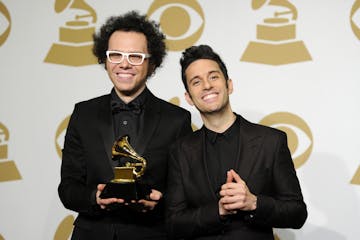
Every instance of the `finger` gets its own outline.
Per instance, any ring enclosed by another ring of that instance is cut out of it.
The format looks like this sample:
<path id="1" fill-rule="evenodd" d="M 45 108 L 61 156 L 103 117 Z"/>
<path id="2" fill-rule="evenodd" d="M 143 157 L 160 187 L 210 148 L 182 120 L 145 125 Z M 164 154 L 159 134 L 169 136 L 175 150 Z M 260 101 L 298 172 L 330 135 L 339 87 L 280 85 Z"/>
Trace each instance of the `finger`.
<path id="1" fill-rule="evenodd" d="M 150 199 L 154 201 L 157 201 L 161 199 L 162 195 L 162 194 L 161 192 L 154 189 L 152 189 L 152 191 L 150 195 Z"/>
<path id="2" fill-rule="evenodd" d="M 143 204 L 143 206 L 144 206 L 146 210 L 153 210 L 155 207 L 157 203 L 158 202 L 143 200 L 144 199 L 140 200 L 139 199 L 139 203 Z"/>
<path id="3" fill-rule="evenodd" d="M 225 210 L 230 211 L 236 213 L 237 210 L 241 209 L 241 205 L 240 207 L 238 203 L 231 203 L 229 204 L 223 204 L 224 209 L 227 209 Z"/>
<path id="4" fill-rule="evenodd" d="M 237 196 L 225 196 L 221 198 L 221 203 L 226 204 L 233 204 L 237 202 L 241 202 L 241 198 L 240 198 Z"/>
<path id="5" fill-rule="evenodd" d="M 229 211 L 230 210 L 238 210 L 242 208 L 244 204 L 243 205 L 243 201 L 239 201 L 239 200 L 233 197 L 224 197 L 221 199 L 221 203 L 225 209 Z"/>
<path id="6" fill-rule="evenodd" d="M 232 176 L 236 183 L 245 183 L 237 173 L 232 169 L 231 168 L 230 172 Z"/>
<path id="7" fill-rule="evenodd" d="M 241 184 L 234 182 L 230 182 L 232 183 L 226 183 L 222 185 L 220 191 L 226 191 L 224 192 L 223 193 L 223 194 L 228 195 L 236 194 L 236 192 L 240 190 L 243 186 L 243 184 Z"/>
<path id="8" fill-rule="evenodd" d="M 105 208 L 105 206 L 110 204 L 116 202 L 116 199 L 114 198 L 110 198 L 108 199 L 100 199 L 96 202 L 101 206 L 104 206 Z"/>
<path id="9" fill-rule="evenodd" d="M 236 194 L 236 191 L 234 189 L 230 188 L 225 188 L 227 189 L 223 189 L 219 192 L 220 196 L 232 196 Z"/>

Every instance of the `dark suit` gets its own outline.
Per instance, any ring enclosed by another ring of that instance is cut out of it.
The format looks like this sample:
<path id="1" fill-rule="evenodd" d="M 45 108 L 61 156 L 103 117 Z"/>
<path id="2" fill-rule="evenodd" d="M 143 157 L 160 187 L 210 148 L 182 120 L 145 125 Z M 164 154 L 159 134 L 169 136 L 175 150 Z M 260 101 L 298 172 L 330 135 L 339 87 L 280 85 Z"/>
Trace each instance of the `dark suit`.
<path id="1" fill-rule="evenodd" d="M 115 139 L 113 121 L 110 104 L 111 95 L 106 95 L 76 104 L 69 123 L 65 138 L 61 171 L 61 181 L 58 189 L 60 198 L 65 207 L 79 213 L 75 223 L 73 239 L 113 239 L 114 234 L 123 235 L 126 240 L 130 234 L 133 239 L 142 239 L 146 236 L 163 231 L 163 203 L 159 203 L 154 210 L 147 213 L 140 213 L 123 207 L 116 211 L 109 211 L 100 209 L 95 200 L 96 187 L 100 183 L 106 183 L 114 177 L 112 168 L 115 163 L 112 159 L 111 150 Z M 146 101 L 144 111 L 142 129 L 139 129 L 139 135 L 136 140 L 130 142 L 136 151 L 147 160 L 147 168 L 142 180 L 154 189 L 164 192 L 167 170 L 169 145 L 178 138 L 192 131 L 191 127 L 190 112 L 160 99 L 150 93 Z M 145 228 L 136 228 L 142 226 Z"/>
<path id="2" fill-rule="evenodd" d="M 214 192 L 208 170 L 209 163 L 204 157 L 205 129 L 203 128 L 181 139 L 172 147 L 170 152 L 169 173 L 167 197 L 167 225 L 172 237 L 187 238 L 191 239 L 201 236 L 197 239 L 236 239 L 249 240 L 255 239 L 262 240 L 273 239 L 272 228 L 300 228 L 304 223 L 307 217 L 307 212 L 298 180 L 287 144 L 287 139 L 285 133 L 275 129 L 251 123 L 238 115 L 239 121 L 235 124 L 240 124 L 239 141 L 239 148 L 233 150 L 237 152 L 237 162 L 235 170 L 246 183 L 250 191 L 257 196 L 257 211 L 249 212 L 241 211 L 224 219 L 220 219 L 218 203 L 219 199 L 218 193 Z"/>

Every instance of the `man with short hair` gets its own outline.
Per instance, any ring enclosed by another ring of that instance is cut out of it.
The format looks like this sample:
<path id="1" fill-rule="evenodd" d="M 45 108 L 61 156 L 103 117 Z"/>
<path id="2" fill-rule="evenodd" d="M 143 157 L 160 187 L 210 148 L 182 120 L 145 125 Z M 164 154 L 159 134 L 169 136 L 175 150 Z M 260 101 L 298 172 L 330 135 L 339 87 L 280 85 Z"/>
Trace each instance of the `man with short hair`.
<path id="1" fill-rule="evenodd" d="M 285 133 L 279 130 L 249 122 L 239 115 L 233 112 L 229 100 L 229 96 L 233 90 L 233 82 L 228 76 L 226 66 L 218 55 L 208 45 L 192 46 L 185 50 L 180 61 L 182 70 L 182 79 L 186 90 L 185 97 L 189 104 L 196 107 L 200 113 L 204 125 L 201 129 L 178 140 L 170 150 L 167 199 L 167 226 L 171 237 L 175 239 L 222 239 L 267 240 L 274 239 L 272 228 L 298 228 L 302 227 L 307 217 L 307 210 L 302 195 L 300 186 L 287 144 L 287 138 Z"/>

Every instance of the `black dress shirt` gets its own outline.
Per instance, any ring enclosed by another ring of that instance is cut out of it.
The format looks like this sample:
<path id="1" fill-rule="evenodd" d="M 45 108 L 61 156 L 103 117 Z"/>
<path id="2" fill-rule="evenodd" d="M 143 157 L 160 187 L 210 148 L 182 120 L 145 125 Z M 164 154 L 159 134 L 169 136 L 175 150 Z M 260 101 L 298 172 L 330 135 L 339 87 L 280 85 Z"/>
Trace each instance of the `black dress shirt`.
<path id="1" fill-rule="evenodd" d="M 222 133 L 218 133 L 205 128 L 206 136 L 205 144 L 206 148 L 205 155 L 206 153 L 206 158 L 210 179 L 211 179 L 213 188 L 216 194 L 218 194 L 221 187 L 226 181 L 227 176 L 227 172 L 231 169 L 235 169 L 238 163 L 239 143 L 239 130 L 240 132 L 239 124 L 235 122 L 239 121 L 237 117 L 233 124 L 226 130 Z"/>
<path id="2" fill-rule="evenodd" d="M 149 93 L 149 89 L 145 88 L 142 93 L 133 100 L 127 104 L 122 101 L 117 94 L 113 88 L 111 94 L 111 105 L 113 117 L 114 129 L 115 136 L 116 140 L 125 135 L 129 135 L 129 142 L 132 147 L 136 150 L 135 146 L 138 139 L 139 129 L 141 129 L 143 123 L 142 118 L 143 120 L 144 110 L 146 99 Z M 135 160 L 128 158 L 118 156 L 116 160 L 120 161 L 117 165 L 122 165 L 126 162 L 130 161 L 131 162 Z"/>

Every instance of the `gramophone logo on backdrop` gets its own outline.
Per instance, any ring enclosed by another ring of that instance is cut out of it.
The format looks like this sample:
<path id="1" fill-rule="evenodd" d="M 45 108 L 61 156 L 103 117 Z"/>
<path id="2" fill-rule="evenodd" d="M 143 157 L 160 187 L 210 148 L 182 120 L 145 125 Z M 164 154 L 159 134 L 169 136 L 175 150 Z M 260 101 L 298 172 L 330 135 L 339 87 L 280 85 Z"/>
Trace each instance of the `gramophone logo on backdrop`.
<path id="1" fill-rule="evenodd" d="M 272 16 L 263 19 L 262 23 L 258 24 L 256 31 L 257 32 L 256 41 L 251 41 L 248 45 L 240 60 L 241 61 L 251 62 L 272 65 L 279 65 L 312 60 L 310 55 L 302 40 L 296 40 L 296 22 L 298 15 L 296 7 L 287 0 L 252 0 L 252 9 L 257 10 L 266 6 L 271 10 Z"/>
<path id="2" fill-rule="evenodd" d="M 287 112 L 277 112 L 264 117 L 260 122 L 260 124 L 276 128 L 283 131 L 287 134 L 288 142 L 288 146 L 290 150 L 294 162 L 295 168 L 298 168 L 304 164 L 308 159 L 312 151 L 313 145 L 313 138 L 312 133 L 309 127 L 305 121 L 297 115 Z"/>
<path id="3" fill-rule="evenodd" d="M 360 185 L 360 166 L 359 166 L 356 172 L 351 181 L 351 185 L 352 184 Z"/>
<path id="4" fill-rule="evenodd" d="M 5 5 L 1 2 L 0 3 L 0 45 L 1 47 L 8 37 L 11 29 L 11 21 L 10 14 Z"/>
<path id="5" fill-rule="evenodd" d="M 70 116 L 67 116 L 60 124 L 57 129 L 56 131 L 55 138 L 55 146 L 57 153 L 61 160 L 62 156 L 62 151 L 66 130 L 70 120 Z"/>
<path id="6" fill-rule="evenodd" d="M 84 0 L 56 0 L 55 5 L 55 13 L 61 13 L 67 10 L 67 13 L 74 13 L 73 19 L 65 22 L 65 25 L 59 28 L 59 42 L 52 45 L 44 61 L 46 62 L 71 66 L 81 66 L 94 64 L 98 63 L 92 52 L 93 43 L 92 36 L 95 31 L 95 24 L 97 19 L 97 15 L 93 8 L 87 4 Z"/>
<path id="7" fill-rule="evenodd" d="M 66 240 L 70 239 L 71 234 L 73 229 L 74 218 L 75 217 L 71 215 L 67 215 L 61 222 L 58 227 L 54 235 L 54 240 Z"/>
<path id="8" fill-rule="evenodd" d="M 167 48 L 172 51 L 180 51 L 193 45 L 201 36 L 204 30 L 205 22 L 204 12 L 199 4 L 196 0 L 155 0 L 151 5 L 147 13 L 148 16 L 156 21 L 159 21 L 162 30 L 167 37 L 166 42 Z"/>
<path id="9" fill-rule="evenodd" d="M 9 132 L 5 125 L 3 125 L 0 121 L 0 182 L 10 181 L 17 180 L 21 179 L 21 176 L 16 166 L 14 161 L 8 160 L 8 150 Z"/>
<path id="10" fill-rule="evenodd" d="M 66 240 L 70 238 L 73 229 L 74 217 L 73 215 L 67 215 L 60 223 L 54 235 L 54 240 Z M 66 130 L 69 123 L 70 118 L 70 114 L 69 116 L 65 117 L 59 125 L 56 131 L 55 138 L 55 147 L 58 155 L 61 160 L 62 156 L 62 151 Z"/>
<path id="11" fill-rule="evenodd" d="M 360 0 L 356 0 L 353 6 L 352 7 L 350 15 L 350 19 L 351 27 L 354 33 L 359 40 L 360 40 L 360 10 L 359 12 L 360 6 Z"/>
<path id="12" fill-rule="evenodd" d="M 174 97 L 170 99 L 169 102 L 177 106 L 180 106 L 180 101 L 179 97 Z M 199 128 L 193 123 L 191 123 L 192 129 L 194 131 L 198 130 Z"/>

